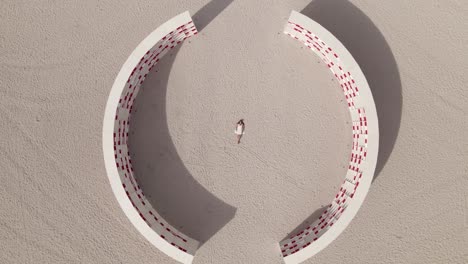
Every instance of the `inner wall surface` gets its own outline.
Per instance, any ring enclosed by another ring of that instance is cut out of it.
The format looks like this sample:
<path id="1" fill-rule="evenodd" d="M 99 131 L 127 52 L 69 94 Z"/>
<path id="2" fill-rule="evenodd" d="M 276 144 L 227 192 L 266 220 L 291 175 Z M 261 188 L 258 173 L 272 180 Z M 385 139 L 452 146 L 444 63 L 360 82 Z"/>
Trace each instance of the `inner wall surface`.
<path id="1" fill-rule="evenodd" d="M 129 138 L 135 174 L 149 201 L 166 220 L 185 234 L 206 244 L 198 250 L 194 263 L 224 263 L 229 259 L 236 259 L 237 264 L 261 257 L 267 263 L 281 262 L 277 244 L 306 219 L 318 217 L 317 213 L 331 201 L 346 173 L 352 137 L 349 113 L 338 83 L 317 56 L 281 32 L 284 24 L 270 25 L 263 21 L 266 31 L 263 35 L 232 27 L 233 35 L 242 34 L 246 38 L 235 38 L 225 32 L 222 24 L 212 24 L 196 38 L 184 43 L 178 51 L 167 54 L 148 75 L 135 101 Z M 235 144 L 234 127 L 239 118 L 246 118 L 246 133 L 240 145 Z M 229 241 L 220 238 L 231 237 Z"/>
<path id="2" fill-rule="evenodd" d="M 149 242 L 169 256 L 182 263 L 191 263 L 195 251 L 200 243 L 186 236 L 165 221 L 151 205 L 146 198 L 135 177 L 128 146 L 128 141 L 130 121 L 134 101 L 147 74 L 162 57 L 170 50 L 192 35 L 197 34 L 197 30 L 187 11 L 174 17 L 156 29 L 141 42 L 135 49 L 124 64 L 113 85 L 106 107 L 103 129 L 103 148 L 109 179 L 115 195 L 122 208 L 132 223 Z"/>

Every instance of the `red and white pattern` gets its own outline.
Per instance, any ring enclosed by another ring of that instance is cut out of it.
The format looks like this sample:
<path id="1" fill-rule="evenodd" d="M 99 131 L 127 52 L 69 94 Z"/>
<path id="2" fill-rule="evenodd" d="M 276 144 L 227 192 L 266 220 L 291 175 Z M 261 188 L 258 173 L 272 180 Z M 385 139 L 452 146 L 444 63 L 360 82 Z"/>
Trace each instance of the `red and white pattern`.
<path id="1" fill-rule="evenodd" d="M 315 222 L 296 234 L 280 242 L 281 249 L 285 263 L 300 263 L 323 249 L 341 233 L 357 212 L 369 188 L 376 164 L 378 145 L 378 121 L 372 95 L 365 79 L 356 62 L 338 40 L 317 23 L 294 11 L 284 32 L 302 42 L 321 58 L 338 81 L 346 99 L 353 123 L 352 137 L 353 143 L 347 172 L 344 180 L 333 200 L 327 209 Z M 186 11 L 162 25 L 146 38 L 134 51 L 122 68 L 113 85 L 106 107 L 103 130 L 103 149 L 107 173 L 114 193 L 121 207 L 132 223 L 146 239 L 169 256 L 182 263 L 191 263 L 199 244 L 196 240 L 189 238 L 167 223 L 154 209 L 146 198 L 135 177 L 128 147 L 128 135 L 131 115 L 135 98 L 148 73 L 166 53 L 187 38 L 198 33 L 189 15 Z M 344 60 L 350 68 L 345 67 Z M 334 232 L 326 232 L 332 228 Z M 317 36 L 325 37 L 326 41 Z M 308 29 L 314 29 L 315 33 Z"/>
<path id="2" fill-rule="evenodd" d="M 363 107 L 357 107 L 360 96 L 359 86 L 353 77 L 352 73 L 346 66 L 341 59 L 339 52 L 329 45 L 316 34 L 297 22 L 290 20 L 285 28 L 285 33 L 295 39 L 301 42 L 318 55 L 330 70 L 332 74 L 338 81 L 347 103 L 351 116 L 353 124 L 352 135 L 353 141 L 347 174 L 335 197 L 332 202 L 319 218 L 303 230 L 280 242 L 280 246 L 283 257 L 290 256 L 311 245 L 316 241 L 330 228 L 338 221 L 345 210 L 352 201 L 358 189 L 363 173 L 361 165 L 365 162 L 368 151 L 368 122 L 366 114 L 366 109 Z"/>
<path id="3" fill-rule="evenodd" d="M 197 241 L 186 236 L 170 225 L 160 216 L 147 200 L 135 177 L 128 147 L 128 135 L 130 124 L 130 116 L 133 108 L 133 104 L 140 88 L 148 73 L 161 58 L 169 51 L 186 39 L 198 33 L 196 28 L 192 21 L 179 26 L 165 36 L 144 55 L 129 76 L 121 95 L 116 112 L 115 118 L 113 138 L 114 138 L 114 153 L 115 161 L 120 177 L 122 183 L 122 187 L 125 191 L 129 200 L 140 216 L 158 235 L 174 247 L 193 256 L 198 246 Z"/>

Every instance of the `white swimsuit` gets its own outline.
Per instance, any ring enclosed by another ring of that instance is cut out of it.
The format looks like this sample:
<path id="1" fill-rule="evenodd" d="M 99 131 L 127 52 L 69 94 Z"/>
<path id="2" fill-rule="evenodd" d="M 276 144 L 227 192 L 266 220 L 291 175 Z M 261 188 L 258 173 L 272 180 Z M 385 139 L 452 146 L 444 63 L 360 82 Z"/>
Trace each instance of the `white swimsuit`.
<path id="1" fill-rule="evenodd" d="M 237 135 L 242 135 L 246 133 L 244 131 L 243 133 L 243 129 L 242 125 L 237 125 L 236 130 L 233 132 Z"/>

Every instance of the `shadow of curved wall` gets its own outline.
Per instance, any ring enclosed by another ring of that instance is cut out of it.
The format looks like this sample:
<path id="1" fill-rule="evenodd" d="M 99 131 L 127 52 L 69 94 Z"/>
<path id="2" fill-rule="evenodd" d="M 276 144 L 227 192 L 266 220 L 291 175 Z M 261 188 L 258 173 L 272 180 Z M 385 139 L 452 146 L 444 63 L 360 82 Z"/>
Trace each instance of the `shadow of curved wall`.
<path id="1" fill-rule="evenodd" d="M 235 0 L 212 0 L 205 5 L 198 11 L 193 15 L 193 20 L 197 28 L 200 32 L 213 20 L 228 6 Z"/>
<path id="2" fill-rule="evenodd" d="M 375 101 L 379 122 L 379 132 L 380 134 L 378 159 L 373 181 L 378 177 L 393 150 L 399 132 L 402 110 L 402 89 L 398 67 L 392 52 L 384 37 L 374 24 L 362 11 L 347 0 L 316 0 L 307 5 L 301 12 L 323 26 L 340 40 L 350 52 L 359 65 L 367 79 Z"/>
<path id="3" fill-rule="evenodd" d="M 236 212 L 236 208 L 222 201 L 212 194 L 193 178 L 178 155 L 170 135 L 167 121 L 166 106 L 166 93 L 168 88 L 168 79 L 177 54 L 183 44 L 181 44 L 165 55 L 148 75 L 143 84 L 135 100 L 134 109 L 131 118 L 131 123 L 129 137 L 129 146 L 132 163 L 135 172 L 135 176 L 144 192 L 146 197 L 162 217 L 170 224 L 186 235 L 199 241 L 201 246 L 233 218 Z M 193 16 L 195 24 L 200 32 L 204 28 L 234 0 L 212 0 L 204 6 Z"/>
<path id="4" fill-rule="evenodd" d="M 295 235 L 303 230 L 304 230 L 312 224 L 314 223 L 314 221 L 318 219 L 324 212 L 326 210 L 329 208 L 329 205 L 325 206 L 322 205 L 320 208 L 315 210 L 315 211 L 293 230 L 290 232 L 282 239 L 279 241 L 283 241 L 289 238 L 293 235 Z"/>
<path id="5" fill-rule="evenodd" d="M 236 208 L 225 203 L 212 194 L 196 181 L 187 169 L 178 155 L 170 135 L 166 115 L 166 95 L 168 79 L 178 48 L 176 48 L 165 56 L 147 77 L 135 101 L 135 107 L 131 121 L 129 140 L 129 146 L 136 177 L 147 198 L 165 220 L 185 234 L 204 243 L 234 217 Z"/>

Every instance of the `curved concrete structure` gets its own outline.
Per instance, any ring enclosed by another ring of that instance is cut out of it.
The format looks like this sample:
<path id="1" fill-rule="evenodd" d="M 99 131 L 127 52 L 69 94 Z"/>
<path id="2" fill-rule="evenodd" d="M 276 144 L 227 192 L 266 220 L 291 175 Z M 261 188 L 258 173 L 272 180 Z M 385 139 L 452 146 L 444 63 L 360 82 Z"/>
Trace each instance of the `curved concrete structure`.
<path id="1" fill-rule="evenodd" d="M 103 129 L 103 149 L 107 173 L 114 193 L 121 207 L 131 222 L 148 241 L 167 255 L 182 263 L 191 263 L 199 242 L 183 234 L 162 218 L 146 199 L 134 176 L 132 165 L 127 144 L 130 119 L 134 101 L 141 85 L 150 70 L 170 50 L 190 36 L 197 34 L 197 30 L 188 12 L 185 12 L 171 19 L 159 27 L 143 40 L 132 53 L 124 64 L 115 80 L 106 105 Z"/>
<path id="2" fill-rule="evenodd" d="M 352 137 L 353 143 L 348 171 L 338 192 L 327 210 L 313 223 L 298 233 L 280 242 L 280 246 L 285 263 L 299 263 L 314 255 L 331 243 L 349 224 L 362 204 L 370 186 L 374 173 L 377 159 L 379 136 L 377 115 L 372 94 L 365 78 L 358 65 L 346 48 L 329 32 L 317 23 L 305 16 L 293 10 L 285 29 L 285 33 L 302 42 L 321 58 L 339 82 L 344 93 L 353 123 Z M 191 263 L 198 247 L 199 242 L 183 234 L 163 219 L 147 200 L 134 175 L 128 145 L 128 134 L 133 104 L 140 87 L 148 73 L 165 54 L 188 37 L 197 34 L 197 30 L 188 12 L 185 12 L 164 23 L 140 43 L 123 65 L 114 83 L 106 106 L 103 130 L 103 148 L 107 173 L 114 193 L 121 207 L 131 222 L 148 241 L 167 255 L 182 263 Z"/>
<path id="3" fill-rule="evenodd" d="M 299 263 L 311 257 L 323 249 L 339 236 L 353 219 L 364 200 L 370 187 L 373 178 L 377 160 L 379 139 L 378 120 L 374 101 L 366 79 L 357 63 L 352 56 L 339 40 L 319 24 L 307 17 L 295 11 L 292 11 L 284 32 L 295 39 L 299 40 L 319 56 L 338 81 L 345 96 L 353 124 L 352 136 L 353 140 L 348 170 L 344 180 L 335 197 L 327 209 L 317 220 L 300 232 L 280 242 L 280 246 L 285 263 Z"/>

